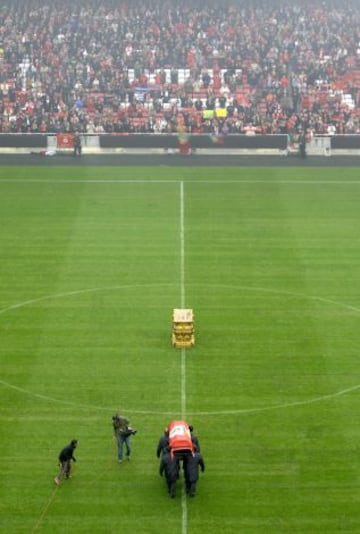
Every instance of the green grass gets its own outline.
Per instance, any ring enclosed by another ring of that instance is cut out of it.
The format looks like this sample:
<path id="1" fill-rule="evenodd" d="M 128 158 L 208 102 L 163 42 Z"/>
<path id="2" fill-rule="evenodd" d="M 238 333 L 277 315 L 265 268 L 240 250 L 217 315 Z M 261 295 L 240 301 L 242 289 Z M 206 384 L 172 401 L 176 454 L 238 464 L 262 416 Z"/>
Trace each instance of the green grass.
<path id="1" fill-rule="evenodd" d="M 30 167 L 0 167 L 0 348 L 1 442 L 0 527 L 6 533 L 106 533 L 124 531 L 139 534 L 157 534 L 166 530 L 175 534 L 294 533 L 360 533 L 359 490 L 359 430 L 360 262 L 359 229 L 360 180 L 358 169 L 280 168 L 108 168 Z M 168 498 L 155 454 L 157 442 L 167 422 L 183 415 L 193 424 L 201 443 L 207 471 L 200 478 L 196 499 L 184 499 L 180 480 L 175 501 Z M 183 305 L 194 309 L 196 324 L 196 347 L 186 352 L 172 348 L 170 341 L 172 309 Z M 133 439 L 133 461 L 118 466 L 110 419 L 117 409 L 127 415 L 139 432 Z M 58 451 L 74 437 L 80 439 L 73 479 L 54 488 Z"/>

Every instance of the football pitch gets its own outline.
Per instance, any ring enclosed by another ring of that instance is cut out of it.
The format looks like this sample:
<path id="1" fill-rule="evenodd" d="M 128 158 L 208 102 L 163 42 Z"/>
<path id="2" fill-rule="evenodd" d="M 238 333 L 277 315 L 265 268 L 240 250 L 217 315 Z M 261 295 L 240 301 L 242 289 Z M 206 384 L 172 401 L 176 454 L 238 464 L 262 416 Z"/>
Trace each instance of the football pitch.
<path id="1" fill-rule="evenodd" d="M 360 177 L 358 168 L 114 167 L 0 167 L 0 342 L 1 442 L 0 527 L 3 533 L 110 533 L 153 534 L 354 533 L 360 532 L 359 444 L 360 382 Z M 172 420 L 185 418 L 194 427 L 207 468 L 200 476 L 195 499 L 185 495 L 181 473 L 175 500 L 168 497 L 155 449 L 166 425 Z M 172 309 L 192 308 L 195 316 L 195 348 L 178 350 L 171 345 Z M 127 416 L 138 431 L 132 439 L 132 461 L 118 465 L 111 420 L 116 411 Z M 72 478 L 55 487 L 58 452 L 74 438 L 79 440 Z"/>

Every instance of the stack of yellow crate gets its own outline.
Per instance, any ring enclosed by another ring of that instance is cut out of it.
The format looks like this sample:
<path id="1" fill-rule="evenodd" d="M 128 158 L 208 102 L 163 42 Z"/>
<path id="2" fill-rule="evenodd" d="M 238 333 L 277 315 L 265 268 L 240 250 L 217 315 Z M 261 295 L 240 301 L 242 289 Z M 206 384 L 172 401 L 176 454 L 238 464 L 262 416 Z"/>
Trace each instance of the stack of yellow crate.
<path id="1" fill-rule="evenodd" d="M 194 327 L 194 318 L 192 309 L 173 309 L 173 320 L 172 339 L 172 343 L 174 347 L 178 348 L 182 347 L 189 348 L 195 345 Z"/>

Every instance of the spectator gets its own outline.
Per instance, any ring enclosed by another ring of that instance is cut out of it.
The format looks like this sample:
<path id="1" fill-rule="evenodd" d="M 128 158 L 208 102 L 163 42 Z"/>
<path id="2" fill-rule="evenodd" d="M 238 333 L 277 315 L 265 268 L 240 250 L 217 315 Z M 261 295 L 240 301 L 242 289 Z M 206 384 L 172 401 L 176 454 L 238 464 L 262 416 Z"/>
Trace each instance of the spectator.
<path id="1" fill-rule="evenodd" d="M 73 153 L 74 157 L 79 156 L 80 158 L 82 151 L 82 144 L 80 135 L 77 131 L 74 135 L 74 146 Z"/>
<path id="2" fill-rule="evenodd" d="M 337 132 L 350 133 L 359 131 L 360 59 L 359 47 L 360 5 L 354 0 L 350 0 L 345 4 L 339 0 L 315 0 L 305 3 L 300 0 L 280 6 L 276 0 L 230 0 L 223 5 L 211 0 L 204 4 L 197 0 L 186 0 L 179 6 L 153 0 L 149 10 L 145 0 L 125 0 L 118 4 L 112 1 L 80 0 L 75 4 L 67 0 L 58 5 L 54 15 L 52 4 L 38 0 L 3 0 L 0 15 L 0 132 L 28 132 L 87 131 L 87 125 L 93 122 L 95 132 L 131 131 L 134 118 L 129 116 L 129 106 L 134 100 L 134 87 L 148 88 L 143 104 L 149 113 L 155 111 L 151 90 L 171 84 L 188 95 L 210 89 L 216 94 L 201 96 L 191 100 L 226 97 L 226 105 L 238 98 L 241 109 L 235 108 L 227 127 L 236 134 L 252 124 L 260 133 L 296 132 L 304 112 L 315 133 L 327 133 L 327 125 L 336 123 Z M 163 115 L 165 101 L 164 97 L 156 109 Z M 108 116 L 122 109 L 124 116 Z M 173 123 L 173 117 L 167 117 L 167 123 Z M 169 132 L 167 126 L 160 131 Z"/>

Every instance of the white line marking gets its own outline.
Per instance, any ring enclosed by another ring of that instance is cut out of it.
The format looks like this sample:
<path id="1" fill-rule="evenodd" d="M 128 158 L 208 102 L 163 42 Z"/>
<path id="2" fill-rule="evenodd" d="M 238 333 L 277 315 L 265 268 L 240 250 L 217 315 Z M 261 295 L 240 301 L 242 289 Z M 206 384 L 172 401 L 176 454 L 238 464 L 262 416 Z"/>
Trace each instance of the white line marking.
<path id="1" fill-rule="evenodd" d="M 188 412 L 187 416 L 205 416 L 203 417 L 243 415 L 254 413 L 277 410 L 318 403 L 339 397 L 360 389 L 360 383 L 348 388 L 329 394 L 301 401 L 296 401 L 288 403 L 278 404 L 269 406 L 249 408 L 229 410 Z M 0 379 L 0 383 L 5 387 L 36 398 L 46 401 L 74 407 L 79 409 L 105 411 L 116 411 L 119 406 L 112 406 L 110 407 L 86 404 L 68 401 L 62 399 L 58 399 L 50 396 L 39 394 Z M 126 411 L 138 414 L 158 417 L 160 415 L 171 417 L 178 417 L 177 412 L 141 410 L 134 410 L 126 407 Z"/>
<path id="2" fill-rule="evenodd" d="M 184 193 L 184 184 L 182 180 L 180 183 L 180 275 L 181 297 L 181 308 L 185 308 L 185 232 L 185 216 Z M 183 346 L 181 349 L 181 418 L 186 420 L 186 350 Z M 182 511 L 181 528 L 182 534 L 187 534 L 187 505 L 186 494 L 183 487 L 182 489 L 181 502 Z"/>
<path id="3" fill-rule="evenodd" d="M 180 277 L 181 299 L 181 308 L 185 308 L 185 229 L 184 206 L 184 185 L 182 181 L 180 184 Z M 186 418 L 186 351 L 183 347 L 181 350 L 181 412 L 182 418 Z"/>
<path id="4" fill-rule="evenodd" d="M 102 183 L 111 184 L 155 184 L 160 183 L 170 184 L 179 183 L 179 180 L 175 179 L 171 180 L 167 179 L 148 180 L 140 179 L 139 180 L 133 179 L 82 179 L 80 178 L 75 180 L 71 179 L 32 179 L 0 179 L 0 184 L 13 183 L 26 184 L 30 183 L 59 184 L 74 184 L 83 183 L 92 184 L 90 183 L 98 184 Z M 332 185 L 330 184 L 339 185 L 360 185 L 360 181 L 354 180 L 282 180 L 275 180 L 247 179 L 231 180 L 227 179 L 221 180 L 213 179 L 215 180 L 194 180 L 190 179 L 185 181 L 187 183 L 198 184 L 259 184 L 310 185 Z M 316 171 L 318 167 L 312 168 Z M 307 171 L 311 170 L 307 167 Z"/>
<path id="5" fill-rule="evenodd" d="M 104 287 L 100 287 L 90 288 L 54 294 L 42 296 L 34 299 L 32 299 L 6 307 L 7 308 L 0 309 L 0 314 L 29 305 L 39 302 L 52 299 L 61 298 L 87 293 L 118 290 L 147 287 L 145 288 L 154 287 L 174 287 L 174 284 L 166 283 L 157 283 L 155 284 L 132 284 L 116 286 Z"/>
<path id="6" fill-rule="evenodd" d="M 264 292 L 300 298 L 322 302 L 347 309 L 360 314 L 360 307 L 358 307 L 323 297 L 312 295 L 308 295 L 296 292 L 258 286 L 247 286 L 231 284 L 205 284 L 197 283 L 195 284 L 187 283 L 187 287 L 215 287 L 227 289 L 232 291 L 236 290 L 239 291 L 243 290 L 245 291 Z M 174 287 L 175 283 L 157 283 L 151 284 L 147 283 L 145 284 L 127 284 L 115 286 L 89 288 L 65 292 L 46 295 L 11 305 L 4 308 L 0 309 L 0 315 L 9 311 L 30 305 L 38 302 L 93 292 L 101 292 L 128 289 L 147 287 L 145 288 L 170 287 Z"/>
<path id="7" fill-rule="evenodd" d="M 261 412 L 295 407 L 317 403 L 333 399 L 360 389 L 360 383 L 336 392 L 302 401 L 297 401 L 269 406 L 229 410 L 189 412 L 187 415 L 194 416 L 205 416 L 209 417 L 214 416 L 242 415 Z M 98 287 L 51 294 L 28 300 L 8 306 L 0 310 L 0 315 L 10 311 L 34 304 L 43 301 L 94 292 L 120 290 L 144 287 L 174 287 L 174 284 L 166 283 L 158 283 L 154 284 L 133 284 L 104 287 Z M 323 297 L 309 295 L 283 290 L 261 287 L 241 286 L 222 284 L 211 284 L 211 287 L 219 287 L 230 290 L 261 292 L 300 298 L 321 302 L 346 309 L 356 313 L 360 313 L 360 308 L 358 307 Z M 78 403 L 55 398 L 50 396 L 39 394 L 0 379 L 0 384 L 6 387 L 41 400 L 71 406 L 82 409 L 89 409 L 105 411 L 116 411 L 117 406 L 110 407 Z M 177 413 L 164 411 L 136 410 L 126 407 L 126 411 L 138 414 L 142 414 L 150 416 L 177 416 Z M 181 373 L 184 374 L 184 381 L 181 387 L 185 391 L 185 353 L 181 365 L 182 369 Z M 209 287 L 209 284 L 200 284 L 187 284 L 188 287 Z M 186 406 L 186 396 L 182 402 L 182 413 L 185 414 Z M 183 280 L 185 284 L 185 275 L 183 274 Z"/>
<path id="8" fill-rule="evenodd" d="M 66 184 L 89 183 L 93 183 L 97 184 L 101 183 L 120 184 L 124 183 L 125 184 L 145 184 L 164 183 L 168 184 L 179 183 L 179 180 L 159 179 L 153 180 L 155 179 L 138 179 L 140 180 L 134 179 L 82 179 L 80 178 L 75 180 L 73 179 L 20 179 L 0 179 L 0 183 L 34 183 L 57 184 Z"/>
<path id="9" fill-rule="evenodd" d="M 335 398 L 360 389 L 360 384 L 356 385 L 334 393 L 325 395 L 302 401 L 297 401 L 269 406 L 254 408 L 250 408 L 234 410 L 222 411 L 200 412 L 196 412 L 196 415 L 206 416 L 211 415 L 229 415 L 248 414 L 282 409 L 313 404 L 321 402 Z"/>

